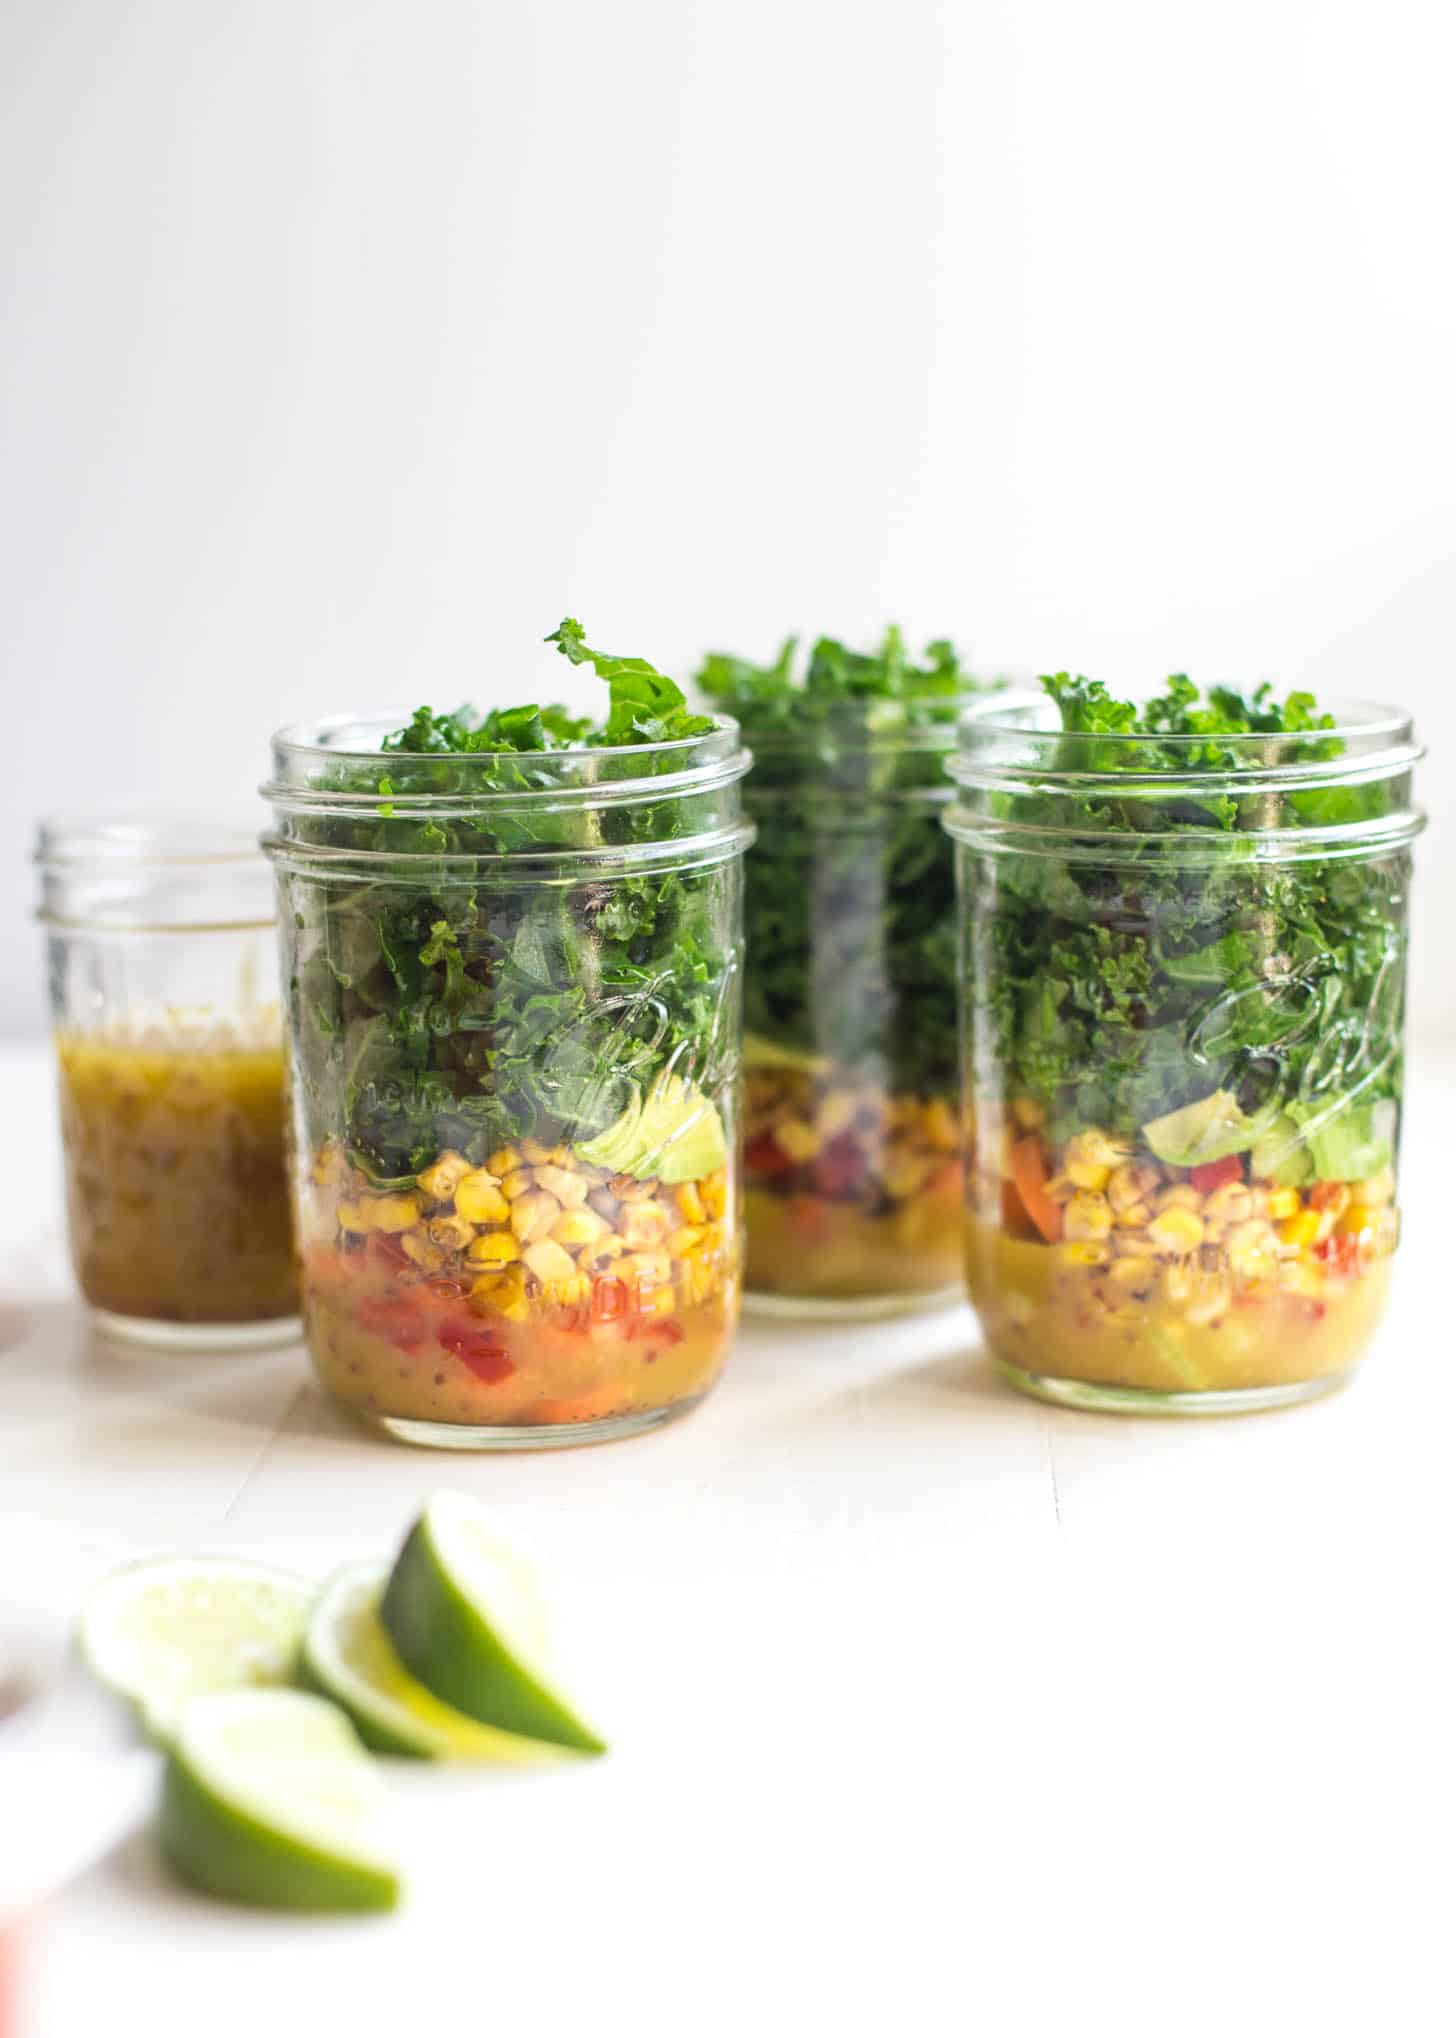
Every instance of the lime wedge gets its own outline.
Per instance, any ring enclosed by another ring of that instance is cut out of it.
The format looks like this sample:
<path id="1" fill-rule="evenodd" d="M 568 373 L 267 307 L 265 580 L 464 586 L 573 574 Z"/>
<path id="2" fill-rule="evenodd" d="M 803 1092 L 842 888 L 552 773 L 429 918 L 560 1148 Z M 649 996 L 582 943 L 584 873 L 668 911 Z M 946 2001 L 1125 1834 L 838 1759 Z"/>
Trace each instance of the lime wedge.
<path id="1" fill-rule="evenodd" d="M 539 1666 L 544 1652 L 535 1593 L 520 1561 L 490 1535 L 482 1509 L 466 1495 L 447 1492 L 435 1495 L 411 1529 L 388 1580 L 380 1606 L 382 1620 L 407 1668 L 441 1699 L 476 1720 L 507 1732 L 589 1753 L 603 1753 L 605 1745 L 550 1688 Z"/>
<path id="2" fill-rule="evenodd" d="M 343 1570 L 330 1581 L 315 1607 L 305 1637 L 300 1670 L 301 1678 L 348 1712 L 364 1744 L 381 1753 L 460 1761 L 527 1763 L 548 1759 L 540 1744 L 479 1723 L 436 1697 L 403 1664 L 379 1616 L 379 1603 L 388 1574 L 386 1566 L 360 1565 Z"/>
<path id="3" fill-rule="evenodd" d="M 166 1739 L 184 1702 L 201 1693 L 238 1687 L 287 1683 L 293 1672 L 314 1588 L 292 1574 L 237 1559 L 176 1557 L 144 1562 L 116 1571 L 95 1590 L 83 1614 L 78 1634 L 82 1656 L 98 1679 L 139 1708 L 144 1726 L 155 1739 Z"/>
<path id="4" fill-rule="evenodd" d="M 215 1692 L 190 1701 L 177 1721 L 164 1773 L 160 1828 L 162 1851 L 182 1879 L 209 1894 L 244 1904 L 300 1911 L 390 1909 L 398 1899 L 398 1874 L 376 1841 L 384 1788 L 344 1713 L 321 1697 L 285 1690 Z"/>

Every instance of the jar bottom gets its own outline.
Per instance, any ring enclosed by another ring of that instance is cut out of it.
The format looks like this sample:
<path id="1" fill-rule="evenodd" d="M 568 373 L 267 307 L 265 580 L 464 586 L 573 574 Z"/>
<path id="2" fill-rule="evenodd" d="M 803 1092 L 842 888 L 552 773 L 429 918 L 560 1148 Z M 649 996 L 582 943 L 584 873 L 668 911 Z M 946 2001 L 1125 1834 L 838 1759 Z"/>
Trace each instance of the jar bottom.
<path id="1" fill-rule="evenodd" d="M 555 1449 L 609 1442 L 643 1434 L 681 1418 L 695 1409 L 706 1396 L 701 1395 L 659 1407 L 627 1411 L 619 1415 L 571 1423 L 550 1424 L 486 1425 L 447 1423 L 388 1416 L 335 1402 L 368 1427 L 399 1442 L 432 1449 L 481 1452 Z"/>
<path id="2" fill-rule="evenodd" d="M 1027 1395 L 1051 1404 L 1095 1413 L 1189 1418 L 1248 1414 L 1291 1406 L 1326 1396 L 1338 1390 L 1354 1376 L 1355 1368 L 1292 1382 L 1226 1390 L 1168 1392 L 1112 1386 L 1030 1372 L 1003 1360 L 994 1362 L 1006 1381 Z"/>
<path id="3" fill-rule="evenodd" d="M 246 1323 L 188 1323 L 123 1315 L 92 1307 L 89 1318 L 97 1332 L 109 1340 L 180 1352 L 227 1352 L 267 1348 L 300 1341 L 304 1333 L 300 1317 L 291 1316 Z"/>
<path id="4" fill-rule="evenodd" d="M 748 1290 L 743 1297 L 743 1312 L 768 1320 L 791 1321 L 865 1321 L 937 1311 L 964 1303 L 965 1290 L 959 1282 L 934 1289 L 848 1297 L 787 1294 Z"/>

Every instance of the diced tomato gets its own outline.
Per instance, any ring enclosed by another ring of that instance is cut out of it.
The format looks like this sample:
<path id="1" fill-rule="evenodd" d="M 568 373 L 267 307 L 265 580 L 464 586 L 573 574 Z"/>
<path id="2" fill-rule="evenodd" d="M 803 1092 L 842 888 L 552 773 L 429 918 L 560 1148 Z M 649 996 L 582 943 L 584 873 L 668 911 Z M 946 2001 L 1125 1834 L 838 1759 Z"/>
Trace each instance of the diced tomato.
<path id="1" fill-rule="evenodd" d="M 1207 1195 L 1228 1183 L 1242 1179 L 1243 1170 L 1241 1158 L 1234 1153 L 1216 1160 L 1194 1166 L 1190 1172 L 1189 1180 L 1193 1188 L 1201 1195 Z"/>
<path id="2" fill-rule="evenodd" d="M 376 1232 L 370 1234 L 367 1244 L 370 1256 L 379 1263 L 390 1270 L 413 1269 L 412 1264 L 404 1250 L 398 1235 L 388 1233 Z"/>
<path id="3" fill-rule="evenodd" d="M 541 1400 L 529 1407 L 523 1419 L 528 1423 L 540 1425 L 570 1424 L 594 1420 L 614 1413 L 621 1403 L 622 1393 L 619 1386 L 609 1382 L 572 1397 L 558 1397 Z"/>
<path id="4" fill-rule="evenodd" d="M 497 1338 L 474 1323 L 452 1320 L 441 1327 L 438 1333 L 439 1344 L 459 1359 L 478 1378 L 486 1384 L 495 1384 L 511 1376 L 516 1370 L 515 1364 Z"/>
<path id="5" fill-rule="evenodd" d="M 1317 1181 L 1311 1185 L 1307 1193 L 1309 1207 L 1322 1210 L 1337 1202 L 1343 1194 L 1348 1195 L 1347 1185 L 1333 1181 Z"/>
<path id="6" fill-rule="evenodd" d="M 470 1294 L 470 1283 L 453 1276 L 436 1276 L 425 1283 L 426 1290 L 434 1301 L 449 1304 L 464 1300 Z"/>
<path id="7" fill-rule="evenodd" d="M 622 1318 L 628 1311 L 630 1298 L 627 1283 L 619 1277 L 601 1276 L 593 1284 L 591 1303 L 592 1316 L 599 1322 L 613 1322 Z"/>
<path id="8" fill-rule="evenodd" d="M 1011 1153 L 1012 1178 L 1024 1209 L 1045 1242 L 1060 1241 L 1063 1229 L 1063 1211 L 1046 1192 L 1046 1162 L 1041 1140 L 1033 1135 L 1014 1143 Z"/>
<path id="9" fill-rule="evenodd" d="M 764 1132 L 747 1144 L 744 1157 L 745 1170 L 748 1174 L 771 1178 L 776 1178 L 792 1171 L 794 1163 L 778 1146 L 771 1133 Z"/>
<path id="10" fill-rule="evenodd" d="M 632 1327 L 633 1336 L 648 1341 L 674 1346 L 684 1341 L 685 1333 L 679 1322 L 673 1317 L 655 1316 L 648 1317 L 639 1315 Z"/>
<path id="11" fill-rule="evenodd" d="M 1362 1273 L 1364 1265 L 1363 1256 L 1366 1234 L 1335 1233 L 1312 1248 L 1315 1257 L 1339 1274 L 1348 1277 Z"/>

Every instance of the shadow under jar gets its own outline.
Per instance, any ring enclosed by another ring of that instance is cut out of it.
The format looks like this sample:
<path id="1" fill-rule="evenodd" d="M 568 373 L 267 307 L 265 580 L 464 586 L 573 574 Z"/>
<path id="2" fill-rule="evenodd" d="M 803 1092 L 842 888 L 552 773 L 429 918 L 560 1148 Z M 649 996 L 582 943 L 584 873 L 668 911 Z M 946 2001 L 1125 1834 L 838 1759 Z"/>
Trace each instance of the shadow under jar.
<path id="1" fill-rule="evenodd" d="M 1275 733 L 1190 735 L 1065 732 L 1052 701 L 1015 696 L 966 718 L 954 773 L 961 791 L 947 823 L 957 843 L 968 1144 L 965 1273 L 990 1351 L 1015 1385 L 1075 1407 L 1161 1413 L 1239 1412 L 1304 1399 L 1340 1384 L 1364 1355 L 1385 1305 L 1399 1228 L 1396 1171 L 1401 1105 L 1410 846 L 1423 821 L 1411 805 L 1411 770 L 1421 753 L 1401 712 L 1337 702 L 1331 724 Z"/>
<path id="2" fill-rule="evenodd" d="M 956 935 L 953 855 L 941 819 L 952 790 L 944 774 L 961 700 L 952 694 L 925 701 L 882 699 L 803 707 L 791 725 L 744 723 L 755 761 L 744 804 L 759 830 L 746 867 L 745 1197 L 750 1307 L 775 1315 L 878 1316 L 959 1300 L 962 1178 L 955 1007 Z"/>
<path id="3" fill-rule="evenodd" d="M 399 714 L 283 732 L 275 741 L 274 832 L 265 839 L 277 871 L 294 1079 L 295 1188 L 308 1349 L 327 1392 L 375 1426 L 405 1441 L 461 1448 L 561 1445 L 635 1433 L 692 1409 L 716 1379 L 735 1328 L 740 1291 L 736 1121 L 741 1039 L 741 857 L 752 830 L 741 817 L 738 785 L 750 762 L 726 717 L 710 733 L 667 743 L 556 752 L 380 755 Z"/>
<path id="4" fill-rule="evenodd" d="M 43 823 L 37 850 L 58 1064 L 70 1240 L 77 1280 L 100 1328 L 114 1338 L 197 1349 L 272 1344 L 298 1335 L 298 1296 L 284 1157 L 284 1061 L 271 876 L 252 833 L 203 821 L 143 816 Z"/>

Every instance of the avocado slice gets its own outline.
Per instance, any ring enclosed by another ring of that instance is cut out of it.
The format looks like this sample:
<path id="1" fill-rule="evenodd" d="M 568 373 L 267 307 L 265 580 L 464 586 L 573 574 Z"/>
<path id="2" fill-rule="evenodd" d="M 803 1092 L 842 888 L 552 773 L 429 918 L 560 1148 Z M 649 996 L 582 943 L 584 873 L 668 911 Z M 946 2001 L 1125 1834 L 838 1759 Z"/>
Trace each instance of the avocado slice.
<path id="1" fill-rule="evenodd" d="M 1156 1157 L 1170 1166 L 1193 1167 L 1248 1150 L 1269 1128 L 1272 1114 L 1266 1109 L 1252 1116 L 1245 1114 L 1233 1093 L 1220 1089 L 1204 1098 L 1142 1125 L 1143 1137 Z"/>
<path id="2" fill-rule="evenodd" d="M 590 1165 L 608 1167 L 613 1173 L 645 1178 L 654 1176 L 668 1185 L 697 1179 L 724 1167 L 728 1155 L 722 1120 L 716 1106 L 696 1087 L 672 1072 L 658 1077 L 644 1097 L 637 1089 L 619 1119 L 602 1133 L 574 1148 L 578 1157 Z"/>
<path id="3" fill-rule="evenodd" d="M 1313 1162 L 1299 1125 L 1287 1111 L 1280 1111 L 1269 1127 L 1254 1144 L 1250 1160 L 1251 1175 L 1258 1180 L 1271 1180 L 1280 1187 L 1299 1187 L 1313 1174 Z"/>

